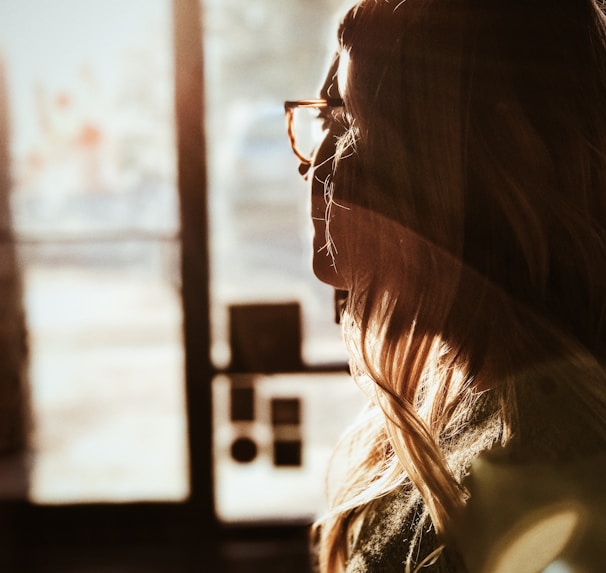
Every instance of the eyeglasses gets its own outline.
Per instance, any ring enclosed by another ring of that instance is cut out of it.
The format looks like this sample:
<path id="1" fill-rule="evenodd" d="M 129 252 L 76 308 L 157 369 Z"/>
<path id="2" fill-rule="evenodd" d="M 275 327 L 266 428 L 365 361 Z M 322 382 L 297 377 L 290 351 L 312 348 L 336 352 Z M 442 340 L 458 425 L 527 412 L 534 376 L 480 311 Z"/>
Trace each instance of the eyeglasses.
<path id="1" fill-rule="evenodd" d="M 288 137 L 293 151 L 301 163 L 300 171 L 304 174 L 312 164 L 313 155 L 325 130 L 326 119 L 319 110 L 342 107 L 345 105 L 341 98 L 324 98 L 322 99 L 310 99 L 291 101 L 286 101 L 284 105 L 286 117 Z"/>

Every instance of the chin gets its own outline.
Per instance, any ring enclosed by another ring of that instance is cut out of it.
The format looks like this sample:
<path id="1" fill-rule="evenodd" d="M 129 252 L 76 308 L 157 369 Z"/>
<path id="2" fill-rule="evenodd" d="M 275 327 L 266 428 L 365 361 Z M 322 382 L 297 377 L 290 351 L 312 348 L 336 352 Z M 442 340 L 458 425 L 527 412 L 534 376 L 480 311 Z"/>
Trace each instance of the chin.
<path id="1" fill-rule="evenodd" d="M 313 271 L 315 276 L 321 281 L 337 289 L 346 290 L 346 283 L 343 277 L 333 265 L 331 257 L 328 257 L 323 254 L 319 254 L 313 258 Z"/>

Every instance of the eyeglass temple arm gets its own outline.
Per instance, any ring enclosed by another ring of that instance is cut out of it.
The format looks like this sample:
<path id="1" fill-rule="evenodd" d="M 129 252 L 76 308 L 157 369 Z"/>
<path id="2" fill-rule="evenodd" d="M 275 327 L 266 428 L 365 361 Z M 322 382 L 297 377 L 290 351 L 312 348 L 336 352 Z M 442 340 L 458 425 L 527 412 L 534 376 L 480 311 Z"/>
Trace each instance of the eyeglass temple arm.
<path id="1" fill-rule="evenodd" d="M 286 101 L 284 103 L 285 111 L 291 111 L 298 107 L 310 108 L 311 107 L 321 108 L 328 107 L 341 107 L 344 105 L 344 101 L 340 98 L 321 98 L 317 99 L 310 99 Z"/>

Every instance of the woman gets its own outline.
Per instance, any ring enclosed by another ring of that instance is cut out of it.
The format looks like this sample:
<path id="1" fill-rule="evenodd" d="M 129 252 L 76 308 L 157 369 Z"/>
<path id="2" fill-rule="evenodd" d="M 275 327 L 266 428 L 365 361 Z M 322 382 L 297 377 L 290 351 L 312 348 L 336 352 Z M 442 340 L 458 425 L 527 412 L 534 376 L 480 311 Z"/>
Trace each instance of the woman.
<path id="1" fill-rule="evenodd" d="M 431 565 L 433 571 L 538 571 L 555 562 L 601 572 L 600 540 L 606 533 L 591 507 L 603 502 L 599 493 L 606 473 L 602 458 L 606 440 L 606 21 L 595 0 L 542 1 L 512 0 L 362 0 L 347 13 L 339 29 L 339 49 L 318 99 L 286 103 L 291 119 L 296 107 L 318 107 L 326 135 L 311 161 L 301 151 L 291 122 L 291 142 L 311 183 L 315 275 L 347 294 L 341 319 L 355 377 L 369 395 L 370 409 L 344 440 L 333 467 L 339 471 L 338 486 L 331 494 L 331 512 L 316 525 L 320 571 L 374 572 L 411 571 Z"/>

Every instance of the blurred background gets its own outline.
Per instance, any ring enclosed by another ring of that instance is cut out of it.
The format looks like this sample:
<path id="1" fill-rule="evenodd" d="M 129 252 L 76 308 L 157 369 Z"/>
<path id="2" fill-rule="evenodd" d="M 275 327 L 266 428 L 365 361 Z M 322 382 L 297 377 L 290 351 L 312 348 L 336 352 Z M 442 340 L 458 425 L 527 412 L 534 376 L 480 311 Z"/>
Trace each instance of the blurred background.
<path id="1" fill-rule="evenodd" d="M 340 0 L 171 0 L 0 0 L 0 516 L 0 570 L 12 572 L 308 571 L 307 526 L 324 508 L 324 474 L 330 451 L 363 402 L 359 391 L 348 377 L 343 341 L 334 314 L 334 291 L 312 277 L 307 185 L 299 175 L 286 136 L 282 101 L 316 96 L 334 46 Z"/>

